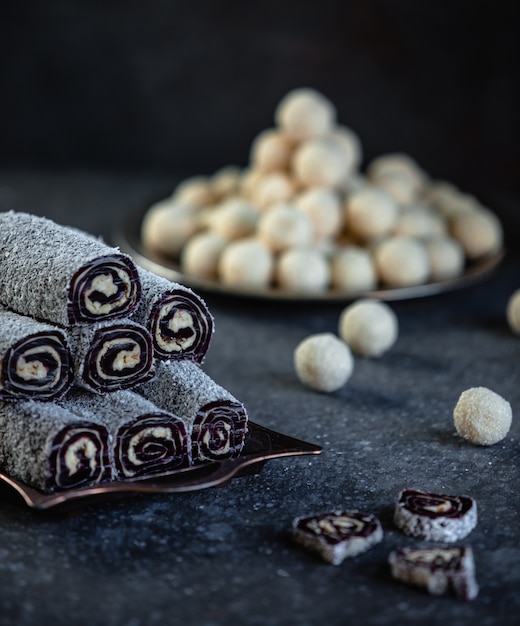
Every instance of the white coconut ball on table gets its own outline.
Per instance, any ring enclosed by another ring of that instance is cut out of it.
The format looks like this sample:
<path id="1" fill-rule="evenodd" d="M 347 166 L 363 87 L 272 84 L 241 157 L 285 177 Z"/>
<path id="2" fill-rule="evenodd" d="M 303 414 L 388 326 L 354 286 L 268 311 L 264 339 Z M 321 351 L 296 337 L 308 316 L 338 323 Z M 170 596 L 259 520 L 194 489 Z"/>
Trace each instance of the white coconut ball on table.
<path id="1" fill-rule="evenodd" d="M 250 154 L 250 161 L 255 169 L 262 172 L 267 172 L 281 170 L 286 170 L 289 166 L 292 154 L 294 143 L 285 133 L 278 129 L 267 129 L 260 133 L 255 139 L 252 144 Z"/>
<path id="2" fill-rule="evenodd" d="M 458 277 L 463 273 L 465 265 L 465 255 L 462 246 L 454 239 L 448 236 L 442 235 L 426 239 L 424 243 L 429 260 L 431 274 L 430 275 L 431 280 L 436 281 L 446 280 Z"/>
<path id="3" fill-rule="evenodd" d="M 219 260 L 218 271 L 221 282 L 226 286 L 243 289 L 262 289 L 268 287 L 272 278 L 274 263 L 272 253 L 262 242 L 254 237 L 234 241 L 228 244 L 222 253 Z"/>
<path id="4" fill-rule="evenodd" d="M 508 301 L 506 312 L 507 321 L 512 331 L 516 334 L 520 334 L 520 288 L 511 295 Z"/>
<path id="5" fill-rule="evenodd" d="M 453 412 L 454 423 L 458 434 L 472 443 L 479 445 L 492 445 L 502 440 L 509 432 L 512 421 L 512 411 L 510 403 L 497 393 L 485 387 L 475 387 L 467 390 L 461 394 Z"/>
<path id="6" fill-rule="evenodd" d="M 337 249 L 331 258 L 331 285 L 341 290 L 353 292 L 361 292 L 373 290 L 377 285 L 378 279 L 374 261 L 372 255 L 369 250 L 358 246 L 348 245 Z"/>
<path id="7" fill-rule="evenodd" d="M 399 213 L 397 205 L 393 199 L 386 193 L 372 186 L 367 186 L 354 191 L 347 199 L 345 206 L 346 222 L 350 231 L 365 241 L 376 240 L 390 232 L 397 222 Z"/>
<path id="8" fill-rule="evenodd" d="M 379 278 L 390 288 L 405 288 L 423 284 L 429 281 L 431 270 L 429 258 L 424 244 L 415 238 L 400 236 L 394 236 L 385 240 L 376 246 L 374 255 Z"/>
<path id="9" fill-rule="evenodd" d="M 467 257 L 471 260 L 475 260 L 485 256 L 499 251 L 502 246 L 503 240 L 503 232 L 501 224 L 497 216 L 489 210 L 480 207 L 479 209 L 458 215 L 452 219 L 451 226 L 451 234 L 460 242 L 464 249 Z"/>
<path id="10" fill-rule="evenodd" d="M 218 272 L 218 265 L 220 257 L 228 242 L 228 241 L 216 233 L 209 231 L 205 231 L 195 235 L 187 242 L 182 251 L 180 259 L 182 271 L 198 278 L 213 280 L 217 278 Z"/>
<path id="11" fill-rule="evenodd" d="M 260 240 L 270 249 L 274 252 L 279 252 L 288 248 L 310 244 L 313 237 L 313 228 L 312 223 L 307 215 L 292 205 L 287 203 L 281 203 L 273 206 L 261 215 L 257 227 L 257 234 Z"/>
<path id="12" fill-rule="evenodd" d="M 201 229 L 201 223 L 198 211 L 192 206 L 168 199 L 151 206 L 144 217 L 141 227 L 141 236 L 144 247 L 169 256 L 178 257 L 183 247 L 190 238 Z"/>
<path id="13" fill-rule="evenodd" d="M 312 88 L 299 88 L 291 91 L 284 96 L 276 108 L 275 113 L 276 124 L 293 140 L 300 141 L 310 138 L 324 136 L 330 132 L 335 123 L 336 117 L 336 111 L 334 105 L 324 96 Z"/>
<path id="14" fill-rule="evenodd" d="M 279 256 L 276 267 L 276 281 L 279 287 L 290 292 L 306 292 L 304 293 L 321 292 L 326 290 L 330 282 L 330 266 L 325 256 L 319 249 L 310 247 L 297 247 L 286 250 Z"/>
<path id="15" fill-rule="evenodd" d="M 312 223 L 315 239 L 320 240 L 334 237 L 340 232 L 343 225 L 343 214 L 340 197 L 337 191 L 328 187 L 312 187 L 302 192 L 294 198 L 293 202 L 295 206 L 308 216 Z"/>
<path id="16" fill-rule="evenodd" d="M 328 138 L 317 138 L 302 142 L 294 151 L 291 164 L 292 171 L 296 181 L 303 186 L 320 186 L 337 187 L 348 176 L 349 168 L 346 156 L 338 143 Z"/>
<path id="17" fill-rule="evenodd" d="M 398 320 L 392 309 L 386 303 L 373 299 L 363 299 L 355 302 L 344 309 L 340 316 L 339 325 L 339 335 L 350 347 L 354 353 L 366 356 L 379 357 L 391 348 L 397 340 L 398 334 Z"/>
<path id="18" fill-rule="evenodd" d="M 333 392 L 344 386 L 353 373 L 354 361 L 349 347 L 337 337 L 331 333 L 319 333 L 310 336 L 303 340 L 297 347 L 294 353 L 294 366 L 299 380 L 305 385 L 319 392 Z"/>

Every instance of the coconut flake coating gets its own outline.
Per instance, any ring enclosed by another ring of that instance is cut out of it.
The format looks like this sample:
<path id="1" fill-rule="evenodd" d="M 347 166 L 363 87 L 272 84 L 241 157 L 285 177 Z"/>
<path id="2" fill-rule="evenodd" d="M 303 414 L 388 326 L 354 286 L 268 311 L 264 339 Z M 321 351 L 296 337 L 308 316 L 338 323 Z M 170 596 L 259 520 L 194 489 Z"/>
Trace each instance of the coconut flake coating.
<path id="1" fill-rule="evenodd" d="M 413 489 L 406 489 L 400 492 L 394 511 L 394 521 L 397 527 L 406 534 L 428 540 L 447 542 L 455 542 L 469 534 L 475 527 L 477 523 L 477 506 L 475 500 L 467 496 L 462 496 L 439 494 Z"/>
<path id="2" fill-rule="evenodd" d="M 362 299 L 346 307 L 341 314 L 339 322 L 339 333 L 341 337 L 351 348 L 356 353 L 367 356 L 379 357 L 393 346 L 398 336 L 398 321 L 396 315 L 388 305 L 380 301 L 368 299 Z"/>
<path id="3" fill-rule="evenodd" d="M 508 301 L 506 312 L 507 320 L 510 327 L 512 331 L 516 334 L 520 335 L 520 288 L 511 295 Z"/>
<path id="4" fill-rule="evenodd" d="M 405 548 L 394 551 L 389 555 L 389 563 L 393 577 L 406 583 L 415 585 L 425 588 L 431 595 L 453 595 L 464 600 L 471 600 L 475 598 L 479 591 L 475 576 L 475 567 L 473 553 L 470 547 L 460 546 L 452 546 L 448 547 L 438 546 L 440 547 L 414 548 Z"/>
<path id="5" fill-rule="evenodd" d="M 383 533 L 381 525 L 376 516 L 356 511 L 338 511 L 307 517 L 298 517 L 294 519 L 292 527 L 293 539 L 307 549 L 317 554 L 330 564 L 339 565 L 346 557 L 353 557 L 366 551 L 383 539 Z"/>
<path id="6" fill-rule="evenodd" d="M 317 391 L 324 392 L 332 392 L 337 390 L 345 384 L 352 374 L 354 366 L 354 361 L 349 347 L 332 333 L 320 333 L 309 336 L 298 345 L 294 353 L 294 366 L 299 380 L 305 385 Z"/>
<path id="7" fill-rule="evenodd" d="M 190 289 L 140 268 L 139 275 L 142 286 L 142 300 L 132 319 L 147 328 L 152 337 L 155 357 L 159 359 L 189 359 L 198 363 L 202 362 L 209 348 L 214 328 L 214 320 L 204 300 Z"/>
<path id="8" fill-rule="evenodd" d="M 0 308 L 0 398 L 4 400 L 36 399 L 43 401 L 51 401 L 63 395 L 72 384 L 72 360 L 66 334 L 62 329 L 4 309 Z"/>
<path id="9" fill-rule="evenodd" d="M 492 445 L 502 440 L 509 432 L 512 421 L 512 411 L 510 403 L 498 394 L 485 387 L 476 387 L 466 390 L 461 394 L 453 412 L 454 423 L 458 434 L 472 443 L 479 445 Z"/>
<path id="10" fill-rule="evenodd" d="M 245 407 L 229 392 L 214 381 L 193 362 L 185 361 L 164 361 L 157 364 L 155 377 L 149 382 L 139 387 L 136 391 L 164 410 L 177 416 L 183 420 L 191 437 L 192 459 L 193 463 L 237 457 L 243 448 L 247 431 L 248 416 Z"/>
<path id="11" fill-rule="evenodd" d="M 83 419 L 71 411 L 54 403 L 43 403 L 30 400 L 13 403 L 0 402 L 0 466 L 10 476 L 42 491 L 51 492 L 91 485 L 111 478 L 112 474 L 109 453 L 109 436 L 105 427 L 96 422 Z"/>
<path id="12" fill-rule="evenodd" d="M 122 317 L 134 311 L 140 298 L 140 285 L 136 268 L 132 259 L 89 235 L 57 224 L 48 219 L 25 213 L 11 211 L 0 214 L 0 303 L 18 313 L 63 326 L 92 322 L 108 318 Z"/>

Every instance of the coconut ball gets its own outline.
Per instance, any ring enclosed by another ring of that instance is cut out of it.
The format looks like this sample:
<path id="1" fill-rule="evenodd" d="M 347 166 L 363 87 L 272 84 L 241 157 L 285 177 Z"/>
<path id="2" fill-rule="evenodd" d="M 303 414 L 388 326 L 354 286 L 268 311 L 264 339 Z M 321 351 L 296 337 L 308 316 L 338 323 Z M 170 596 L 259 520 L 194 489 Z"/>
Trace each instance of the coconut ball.
<path id="1" fill-rule="evenodd" d="M 350 231 L 365 241 L 377 239 L 390 232 L 398 220 L 398 208 L 394 200 L 386 193 L 371 186 L 367 186 L 353 192 L 348 198 L 345 205 L 346 222 Z"/>
<path id="2" fill-rule="evenodd" d="M 343 223 L 343 218 L 340 198 L 337 192 L 333 189 L 325 187 L 313 187 L 304 191 L 294 199 L 294 205 L 301 211 L 307 215 L 312 223 L 314 232 L 315 239 L 320 240 L 335 237 L 341 230 Z"/>
<path id="3" fill-rule="evenodd" d="M 293 141 L 281 131 L 277 129 L 267 129 L 258 135 L 253 142 L 250 153 L 250 160 L 256 170 L 267 172 L 288 169 L 293 149 Z"/>
<path id="4" fill-rule="evenodd" d="M 265 173 L 260 171 L 253 168 L 248 168 L 243 171 L 240 178 L 239 183 L 238 195 L 248 199 L 252 198 L 254 190 L 259 182 L 264 177 Z"/>
<path id="5" fill-rule="evenodd" d="M 354 173 L 360 166 L 362 159 L 362 151 L 361 142 L 358 135 L 351 129 L 345 126 L 336 126 L 328 136 L 329 139 L 337 144 L 344 154 L 346 159 L 348 172 Z"/>
<path id="6" fill-rule="evenodd" d="M 386 172 L 382 173 L 376 178 L 371 179 L 373 184 L 384 191 L 394 199 L 399 204 L 403 206 L 407 206 L 413 203 L 417 198 L 419 190 L 415 181 L 411 179 L 400 171 L 394 172 Z"/>
<path id="7" fill-rule="evenodd" d="M 321 186 L 332 187 L 339 186 L 342 181 L 348 174 L 348 164 L 344 153 L 337 143 L 326 138 L 308 140 L 300 144 L 294 152 L 291 165 L 296 180 L 304 186 Z"/>
<path id="8" fill-rule="evenodd" d="M 462 274 L 465 266 L 465 256 L 463 248 L 457 241 L 450 237 L 440 235 L 427 240 L 424 245 L 429 259 L 430 267 L 430 276 L 431 280 L 438 281 L 446 280 L 458 277 Z"/>
<path id="9" fill-rule="evenodd" d="M 516 334 L 520 334 L 520 289 L 513 293 L 510 297 L 507 305 L 506 314 L 509 325 L 512 331 Z"/>
<path id="10" fill-rule="evenodd" d="M 201 227 L 199 216 L 192 206 L 173 201 L 169 199 L 158 203 L 150 207 L 143 220 L 141 228 L 141 237 L 144 247 L 157 252 L 171 256 L 177 257 L 185 244 Z"/>
<path id="11" fill-rule="evenodd" d="M 211 178 L 210 183 L 212 194 L 217 201 L 230 196 L 237 195 L 239 192 L 242 173 L 241 169 L 236 166 L 228 165 L 216 171 Z"/>
<path id="12" fill-rule="evenodd" d="M 225 286 L 249 289 L 260 289 L 268 287 L 272 278 L 274 263 L 272 254 L 260 241 L 254 238 L 249 238 L 234 241 L 228 244 L 220 256 L 218 267 L 219 278 Z"/>
<path id="13" fill-rule="evenodd" d="M 286 173 L 280 172 L 269 172 L 259 177 L 252 186 L 249 195 L 249 197 L 255 206 L 261 210 L 265 210 L 274 204 L 287 201 L 291 199 L 295 192 L 295 187 L 294 183 Z"/>
<path id="14" fill-rule="evenodd" d="M 300 88 L 291 91 L 285 95 L 276 108 L 275 113 L 276 124 L 293 140 L 300 141 L 310 138 L 323 136 L 329 133 L 335 123 L 336 113 L 334 105 L 320 93 L 310 88 Z"/>
<path id="15" fill-rule="evenodd" d="M 352 374 L 354 366 L 354 360 L 348 346 L 332 333 L 320 333 L 309 336 L 298 345 L 294 353 L 294 366 L 299 380 L 305 385 L 319 392 L 333 392 L 344 386 Z"/>
<path id="16" fill-rule="evenodd" d="M 345 308 L 341 314 L 339 322 L 339 335 L 351 348 L 353 352 L 366 356 L 379 357 L 394 345 L 398 336 L 398 323 L 396 315 L 388 305 L 380 301 L 369 299 L 365 299 L 357 301 Z"/>
<path id="17" fill-rule="evenodd" d="M 503 233 L 501 223 L 495 214 L 483 208 L 458 215 L 452 220 L 451 227 L 451 233 L 463 246 L 466 256 L 471 260 L 475 260 L 482 257 L 500 250 L 503 242 Z"/>
<path id="18" fill-rule="evenodd" d="M 454 409 L 453 416 L 456 429 L 459 435 L 477 445 L 492 445 L 502 440 L 508 434 L 512 420 L 512 411 L 510 403 L 498 394 L 485 387 L 475 387 L 467 390 L 462 393 Z"/>
<path id="19" fill-rule="evenodd" d="M 278 260 L 276 271 L 276 282 L 282 289 L 292 292 L 319 292 L 323 291 L 328 287 L 330 279 L 330 271 L 329 264 L 323 254 L 319 250 L 312 248 L 293 248 L 281 254 Z"/>
<path id="20" fill-rule="evenodd" d="M 431 268 L 428 254 L 424 245 L 416 239 L 402 236 L 396 236 L 387 239 L 376 247 L 374 254 L 379 277 L 388 286 L 393 288 L 408 287 L 423 284 L 429 280 Z"/>
<path id="21" fill-rule="evenodd" d="M 217 278 L 219 258 L 227 244 L 227 241 L 215 232 L 207 231 L 196 234 L 188 241 L 182 250 L 180 259 L 182 271 L 198 278 L 213 280 Z"/>
<path id="22" fill-rule="evenodd" d="M 441 215 L 426 207 L 421 205 L 415 205 L 409 207 L 401 212 L 392 233 L 412 237 L 423 238 L 445 234 L 447 230 L 446 222 Z"/>
<path id="23" fill-rule="evenodd" d="M 232 240 L 245 237 L 251 234 L 255 231 L 259 216 L 259 212 L 251 203 L 244 199 L 238 198 L 230 198 L 218 206 L 211 214 L 208 218 L 208 223 L 213 231 L 225 239 Z"/>
<path id="24" fill-rule="evenodd" d="M 288 248 L 309 244 L 312 240 L 313 234 L 313 226 L 306 214 L 302 212 L 292 205 L 283 203 L 274 206 L 266 212 L 262 214 L 259 220 L 257 228 L 257 233 L 260 240 L 269 248 L 275 252 L 279 252 Z"/>
<path id="25" fill-rule="evenodd" d="M 192 206 L 198 209 L 211 205 L 215 200 L 210 179 L 203 176 L 196 176 L 185 180 L 176 187 L 172 196 L 173 201 Z"/>
<path id="26" fill-rule="evenodd" d="M 469 194 L 461 192 L 456 186 L 448 182 L 442 181 L 438 181 L 425 188 L 424 193 L 424 201 L 437 210 L 442 215 L 446 218 L 450 219 L 462 214 L 469 213 L 479 209 L 481 205 L 475 197 Z"/>
<path id="27" fill-rule="evenodd" d="M 406 154 L 402 153 L 390 153 L 375 158 L 367 167 L 367 174 L 369 179 L 373 181 L 377 181 L 387 176 L 395 175 L 406 179 L 411 188 L 417 193 L 423 188 L 427 181 L 427 176 L 413 158 Z"/>
<path id="28" fill-rule="evenodd" d="M 368 291 L 374 289 L 377 285 L 377 274 L 374 262 L 371 253 L 366 249 L 356 246 L 350 245 L 341 248 L 334 254 L 331 260 L 331 282 L 332 286 L 344 291 L 357 292 Z"/>

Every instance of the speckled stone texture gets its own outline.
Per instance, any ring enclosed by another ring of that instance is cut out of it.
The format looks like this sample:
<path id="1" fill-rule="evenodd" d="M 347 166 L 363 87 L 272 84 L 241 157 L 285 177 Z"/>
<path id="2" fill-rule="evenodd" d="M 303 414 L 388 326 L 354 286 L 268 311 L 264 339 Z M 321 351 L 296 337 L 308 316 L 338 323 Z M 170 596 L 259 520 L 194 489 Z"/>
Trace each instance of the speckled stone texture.
<path id="1" fill-rule="evenodd" d="M 67 513 L 37 514 L 1 488 L 0 525 L 0 625 L 30 626 L 42 623 L 117 626 L 144 626 L 182 623 L 191 626 L 228 626 L 233 623 L 255 626 L 343 625 L 353 622 L 377 626 L 432 625 L 483 626 L 516 624 L 520 606 L 520 492 L 520 340 L 509 331 L 504 313 L 509 296 L 520 284 L 520 260 L 511 241 L 509 258 L 491 279 L 460 292 L 391 304 L 399 319 L 400 335 L 394 347 L 380 359 L 356 358 L 352 377 L 344 388 L 330 395 L 316 393 L 300 385 L 293 369 L 293 350 L 304 337 L 315 332 L 336 332 L 341 305 L 297 306 L 204 296 L 216 320 L 216 330 L 203 370 L 245 404 L 251 421 L 324 446 L 321 456 L 270 460 L 259 475 L 240 478 L 221 488 L 179 495 L 144 496 L 99 503 Z M 480 595 L 472 602 L 436 597 L 392 579 L 387 559 L 390 551 L 417 543 L 392 526 L 393 505 L 401 489 L 411 486 L 440 493 L 465 493 L 477 500 L 480 521 L 466 540 L 474 551 Z M 174 185 L 172 181 L 142 176 L 1 174 L 0 199 L 8 197 L 11 208 L 43 211 L 53 219 L 107 235 L 136 209 Z M 338 508 L 372 511 L 383 522 L 384 540 L 369 551 L 333 568 L 293 543 L 290 536 L 292 518 Z M 484 384 L 506 398 L 513 408 L 513 424 L 506 439 L 490 447 L 474 446 L 456 434 L 452 411 L 463 389 Z"/>

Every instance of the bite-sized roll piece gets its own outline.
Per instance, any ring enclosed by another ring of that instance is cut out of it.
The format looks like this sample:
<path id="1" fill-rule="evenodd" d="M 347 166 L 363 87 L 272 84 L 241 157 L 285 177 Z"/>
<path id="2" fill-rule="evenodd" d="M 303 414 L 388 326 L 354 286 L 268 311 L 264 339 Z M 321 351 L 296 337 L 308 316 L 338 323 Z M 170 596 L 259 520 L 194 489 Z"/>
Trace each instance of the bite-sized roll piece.
<path id="1" fill-rule="evenodd" d="M 426 588 L 429 593 L 435 595 L 446 595 L 450 594 L 464 600 L 472 600 L 478 595 L 478 586 L 475 576 L 475 567 L 473 553 L 470 547 L 460 546 L 451 546 L 449 547 L 405 548 L 392 552 L 389 557 L 389 563 L 393 577 L 404 582 Z"/>
<path id="2" fill-rule="evenodd" d="M 0 302 L 5 306 L 22 314 L 64 326 L 95 322 L 103 319 L 126 316 L 134 310 L 140 298 L 140 285 L 136 267 L 131 258 L 88 234 L 56 224 L 48 219 L 25 213 L 10 211 L 0 213 Z"/>
<path id="3" fill-rule="evenodd" d="M 477 524 L 477 506 L 475 500 L 467 496 L 462 496 L 438 494 L 412 489 L 405 489 L 399 494 L 394 513 L 394 522 L 405 534 L 429 540 L 447 542 L 454 542 L 468 535 Z"/>
<path id="4" fill-rule="evenodd" d="M 109 457 L 108 432 L 104 426 L 82 418 L 56 403 L 50 404 L 29 400 L 14 403 L 0 402 L 0 466 L 9 476 L 44 492 L 51 492 L 88 486 L 111 478 L 111 469 Z"/>
<path id="5" fill-rule="evenodd" d="M 174 470 L 190 465 L 190 452 L 189 439 L 184 422 L 178 417 L 160 409 L 151 402 L 130 391 L 121 391 L 105 396 L 91 394 L 74 388 L 60 401 L 60 405 L 87 420 L 94 420 L 106 427 L 111 437 L 111 456 L 114 477 L 121 480 L 142 478 L 159 474 L 166 474 Z"/>
<path id="6" fill-rule="evenodd" d="M 151 333 L 156 357 L 160 359 L 187 359 L 198 363 L 202 362 L 208 350 L 214 329 L 214 321 L 204 301 L 190 289 L 140 268 L 139 275 L 142 287 L 142 301 L 132 318 L 144 325 Z"/>
<path id="7" fill-rule="evenodd" d="M 125 319 L 97 323 L 92 325 L 71 327 L 68 331 L 73 356 L 75 384 L 95 393 L 103 393 L 132 388 L 150 379 L 153 375 L 153 348 L 150 333 L 141 325 L 131 320 Z"/>
<path id="8" fill-rule="evenodd" d="M 149 382 L 137 388 L 137 392 L 143 395 L 161 408 L 176 415 L 185 421 L 191 437 L 192 455 L 192 462 L 196 464 L 201 462 L 231 458 L 239 455 L 243 447 L 247 430 L 248 417 L 245 407 L 230 393 L 214 381 L 195 364 L 189 361 L 165 361 L 157 364 L 155 377 Z"/>
<path id="9" fill-rule="evenodd" d="M 358 511 L 332 511 L 334 512 L 307 517 L 298 517 L 294 519 L 292 529 L 293 539 L 307 549 L 317 554 L 330 564 L 339 565 L 345 558 L 355 556 L 366 551 L 383 539 L 383 532 L 380 522 L 374 515 L 362 513 Z"/>
<path id="10" fill-rule="evenodd" d="M 0 308 L 0 399 L 9 400 L 32 399 L 50 401 L 62 396 L 72 383 L 72 368 L 70 351 L 64 331 L 51 325 L 39 322 L 31 318 Z"/>

